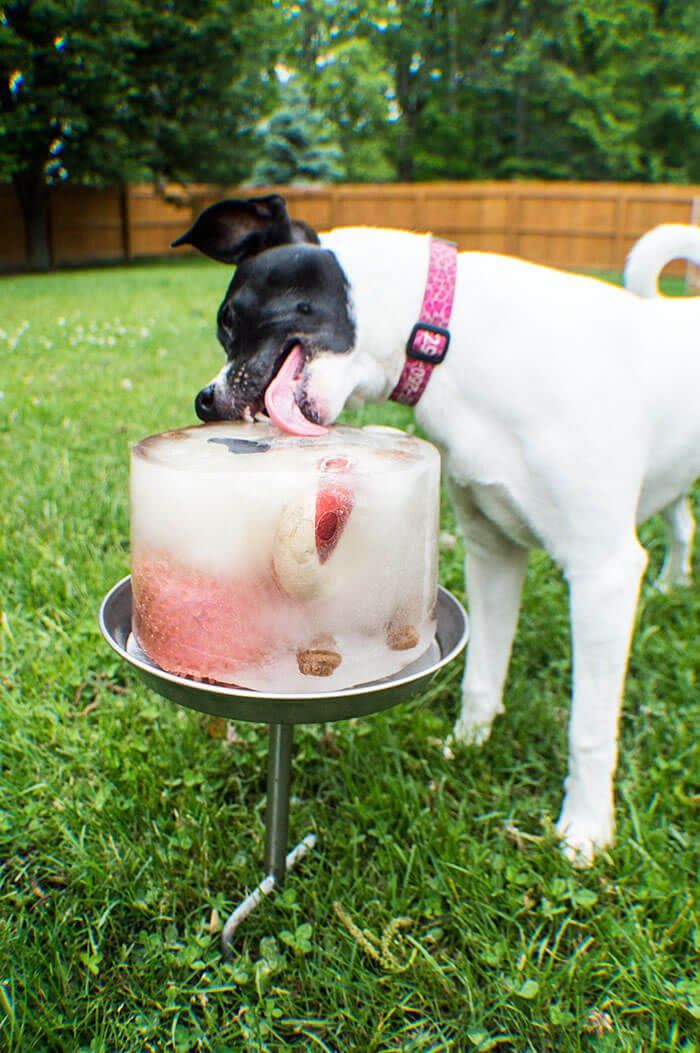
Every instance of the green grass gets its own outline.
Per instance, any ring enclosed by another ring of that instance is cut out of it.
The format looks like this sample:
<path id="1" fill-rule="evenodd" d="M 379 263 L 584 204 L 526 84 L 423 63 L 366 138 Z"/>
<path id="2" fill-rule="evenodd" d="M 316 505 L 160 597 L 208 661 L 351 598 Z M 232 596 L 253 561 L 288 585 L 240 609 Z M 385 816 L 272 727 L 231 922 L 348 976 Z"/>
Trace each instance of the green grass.
<path id="1" fill-rule="evenodd" d="M 291 1049 L 366 1053 L 462 1051 L 698 1051 L 700 1010 L 698 893 L 698 693 L 700 594 L 697 588 L 663 597 L 650 586 L 662 558 L 662 532 L 655 522 L 643 529 L 652 562 L 643 593 L 627 686 L 617 790 L 618 844 L 589 871 L 573 871 L 559 854 L 551 832 L 563 789 L 570 664 L 566 595 L 561 578 L 545 555 L 533 554 L 507 690 L 508 709 L 485 746 L 449 762 L 440 749 L 457 711 L 461 661 L 445 672 L 423 697 L 363 721 L 297 728 L 291 836 L 317 830 L 321 846 L 243 927 L 237 959 L 226 965 L 219 954 L 217 922 L 261 876 L 266 744 L 264 728 L 239 723 L 236 744 L 209 736 L 206 719 L 150 694 L 102 642 L 96 622 L 100 598 L 128 569 L 128 445 L 145 434 L 192 421 L 192 395 L 218 368 L 213 316 L 227 279 L 224 268 L 188 262 L 4 279 L 0 284 L 0 416 L 2 669 L 0 673 L 0 1049 L 11 1051 L 281 1051 Z M 460 542 L 442 552 L 442 582 L 462 597 Z M 366 410 L 362 418 L 408 425 L 411 415 L 399 406 Z M 333 910 L 335 901 L 368 938 L 363 938 Z M 392 937 L 387 954 L 376 954 L 382 936 Z M 455 531 L 445 504 L 443 529 Z"/>

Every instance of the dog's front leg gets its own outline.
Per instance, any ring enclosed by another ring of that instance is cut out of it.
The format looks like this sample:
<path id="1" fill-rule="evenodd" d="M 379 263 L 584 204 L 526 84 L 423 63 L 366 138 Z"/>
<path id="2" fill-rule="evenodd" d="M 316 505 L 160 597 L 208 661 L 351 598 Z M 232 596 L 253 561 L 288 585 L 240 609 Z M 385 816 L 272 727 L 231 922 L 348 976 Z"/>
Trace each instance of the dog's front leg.
<path id="1" fill-rule="evenodd" d="M 570 591 L 573 646 L 573 692 L 569 731 L 569 763 L 565 798 L 556 829 L 564 841 L 564 852 L 575 862 L 585 865 L 592 861 L 596 849 L 611 844 L 614 833 L 613 782 L 617 758 L 618 723 L 628 655 L 641 579 L 647 562 L 646 554 L 634 536 L 621 547 L 611 548 L 596 567 L 566 568 Z"/>
<path id="2" fill-rule="evenodd" d="M 467 492 L 451 490 L 459 524 L 466 541 L 465 575 L 468 597 L 470 632 L 465 675 L 463 682 L 461 711 L 453 732 L 455 741 L 464 744 L 480 744 L 488 738 L 494 718 L 503 711 L 502 695 L 514 636 L 517 624 L 522 586 L 527 564 L 528 550 L 511 542 L 472 505 Z"/>

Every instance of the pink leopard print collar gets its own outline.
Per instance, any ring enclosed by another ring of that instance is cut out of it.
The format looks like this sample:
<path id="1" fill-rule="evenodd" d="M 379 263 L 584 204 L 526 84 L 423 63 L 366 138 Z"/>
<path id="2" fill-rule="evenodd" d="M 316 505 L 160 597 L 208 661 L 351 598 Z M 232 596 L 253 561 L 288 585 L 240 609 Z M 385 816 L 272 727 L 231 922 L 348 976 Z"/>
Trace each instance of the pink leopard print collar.
<path id="1" fill-rule="evenodd" d="M 391 400 L 408 405 L 415 405 L 422 395 L 429 381 L 433 368 L 444 360 L 450 342 L 449 324 L 456 286 L 457 266 L 457 248 L 453 243 L 431 237 L 428 276 L 419 320 L 413 328 L 406 347 L 407 359 L 397 385 L 390 396 Z"/>

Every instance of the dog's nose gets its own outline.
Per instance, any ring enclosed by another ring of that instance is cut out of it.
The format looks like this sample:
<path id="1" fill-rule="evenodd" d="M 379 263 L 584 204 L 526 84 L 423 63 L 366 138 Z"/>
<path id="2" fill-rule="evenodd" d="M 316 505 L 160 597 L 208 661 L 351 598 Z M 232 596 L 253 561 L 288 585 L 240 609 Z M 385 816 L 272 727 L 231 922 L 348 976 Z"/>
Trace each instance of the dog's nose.
<path id="1" fill-rule="evenodd" d="M 218 416 L 215 405 L 215 387 L 213 383 L 199 391 L 195 399 L 195 410 L 199 419 L 205 422 L 216 420 Z"/>

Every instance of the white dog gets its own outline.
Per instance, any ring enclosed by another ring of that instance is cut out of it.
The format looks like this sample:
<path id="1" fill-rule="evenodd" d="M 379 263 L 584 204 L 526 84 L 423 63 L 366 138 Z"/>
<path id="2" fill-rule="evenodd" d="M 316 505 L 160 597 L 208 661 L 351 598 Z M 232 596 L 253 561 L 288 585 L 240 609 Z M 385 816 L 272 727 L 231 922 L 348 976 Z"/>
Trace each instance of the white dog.
<path id="1" fill-rule="evenodd" d="M 454 258 L 455 290 L 447 355 L 434 369 L 416 407 L 416 421 L 442 450 L 446 477 L 465 542 L 471 633 L 456 740 L 481 743 L 503 707 L 502 696 L 529 549 L 540 545 L 562 568 L 569 585 L 574 656 L 569 768 L 558 829 L 570 857 L 589 862 L 597 848 L 611 844 L 614 828 L 613 788 L 621 697 L 640 584 L 648 559 L 637 537 L 637 523 L 674 505 L 700 472 L 700 349 L 697 345 L 698 304 L 687 300 L 645 299 L 605 282 L 483 252 L 465 252 Z M 405 376 L 407 337 L 424 312 L 432 242 L 429 236 L 386 229 L 352 228 L 334 230 L 321 238 L 288 218 L 282 199 L 272 197 L 212 205 L 182 238 L 218 260 L 239 264 L 218 315 L 219 337 L 227 353 L 227 364 L 196 400 L 202 419 L 243 416 L 266 408 L 275 421 L 302 433 L 333 422 L 347 403 L 387 400 L 399 388 L 423 388 Z M 445 350 L 444 326 L 431 326 L 412 347 L 412 362 Z"/>

